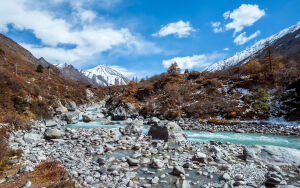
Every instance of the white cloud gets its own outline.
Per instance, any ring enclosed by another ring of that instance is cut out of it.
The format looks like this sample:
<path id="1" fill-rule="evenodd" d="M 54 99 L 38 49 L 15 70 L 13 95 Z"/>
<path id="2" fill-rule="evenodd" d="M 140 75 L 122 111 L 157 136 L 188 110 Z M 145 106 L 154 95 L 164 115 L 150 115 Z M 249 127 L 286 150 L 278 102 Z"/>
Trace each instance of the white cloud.
<path id="1" fill-rule="evenodd" d="M 214 27 L 219 27 L 221 24 L 221 22 L 211 22 L 211 26 Z"/>
<path id="2" fill-rule="evenodd" d="M 246 32 L 244 32 L 239 35 L 234 39 L 234 43 L 238 44 L 236 45 L 241 45 L 245 43 L 254 38 L 260 34 L 260 31 L 259 30 L 257 31 L 249 36 L 249 37 L 246 36 Z"/>
<path id="3" fill-rule="evenodd" d="M 229 18 L 233 21 L 225 25 L 226 30 L 234 29 L 234 34 L 241 31 L 247 26 L 251 26 L 257 21 L 265 15 L 265 11 L 264 10 L 259 8 L 258 5 L 244 4 L 243 4 L 238 8 L 236 9 L 231 12 L 225 12 L 223 16 L 224 16 L 225 20 Z"/>
<path id="4" fill-rule="evenodd" d="M 224 19 L 228 19 L 230 15 L 230 11 L 227 11 L 224 13 L 223 14 Z"/>
<path id="5" fill-rule="evenodd" d="M 35 56 L 39 57 L 43 56 L 49 61 L 55 63 L 67 62 L 71 63 L 80 62 L 88 57 L 119 48 L 128 49 L 129 52 L 134 52 L 138 54 L 150 54 L 162 52 L 152 43 L 144 40 L 140 37 L 134 35 L 126 28 L 122 28 L 116 29 L 113 24 L 100 25 L 91 23 L 96 17 L 95 13 L 89 10 L 83 9 L 80 4 L 81 0 L 72 1 L 72 3 L 79 2 L 76 10 L 80 13 L 75 15 L 81 21 L 78 25 L 65 19 L 58 17 L 55 13 L 44 10 L 35 9 L 27 4 L 28 1 L 24 0 L 9 0 L 1 3 L 0 10 L 0 31 L 4 32 L 8 32 L 8 25 L 11 24 L 14 29 L 21 30 L 27 30 L 32 31 L 36 38 L 41 40 L 42 45 L 22 44 L 22 45 L 30 50 Z M 72 44 L 76 47 L 72 49 L 58 48 L 58 44 Z"/>
<path id="6" fill-rule="evenodd" d="M 170 23 L 165 26 L 162 27 L 158 32 L 153 34 L 152 36 L 159 37 L 164 37 L 168 35 L 174 35 L 178 37 L 179 38 L 183 38 L 188 37 L 191 33 L 192 32 L 196 31 L 190 24 L 189 22 L 185 22 L 181 20 L 175 23 Z"/>
<path id="7" fill-rule="evenodd" d="M 216 33 L 223 32 L 223 30 L 221 26 L 221 22 L 211 22 L 211 26 L 213 27 L 213 31 Z"/>
<path id="8" fill-rule="evenodd" d="M 167 60 L 163 60 L 163 62 L 162 63 L 165 68 L 169 68 L 172 63 L 176 62 L 181 69 L 192 69 L 196 68 L 201 69 L 206 67 L 210 65 L 216 61 L 217 60 L 224 58 L 225 55 L 223 54 L 218 53 L 214 53 L 212 54 L 203 54 L 190 56 L 182 57 L 177 57 Z"/>
<path id="9" fill-rule="evenodd" d="M 88 10 L 84 10 L 79 12 L 81 21 L 84 22 L 91 22 L 96 18 L 96 14 L 92 11 Z"/>
<path id="10" fill-rule="evenodd" d="M 227 48 L 222 49 L 225 51 L 229 51 L 231 49 Z"/>

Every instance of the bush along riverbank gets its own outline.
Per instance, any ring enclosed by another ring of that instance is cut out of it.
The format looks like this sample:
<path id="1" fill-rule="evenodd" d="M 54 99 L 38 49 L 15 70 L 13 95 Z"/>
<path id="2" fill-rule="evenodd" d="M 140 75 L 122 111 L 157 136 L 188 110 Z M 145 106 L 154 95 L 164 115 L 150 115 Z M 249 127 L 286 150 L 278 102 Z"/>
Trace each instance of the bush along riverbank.
<path id="1" fill-rule="evenodd" d="M 68 111 L 57 114 L 53 120 L 33 122 L 30 130 L 21 130 L 13 132 L 10 136 L 9 143 L 11 149 L 24 151 L 20 158 L 12 158 L 18 170 L 7 175 L 0 176 L 1 187 L 13 182 L 18 182 L 22 173 L 30 176 L 43 168 L 38 166 L 55 166 L 57 176 L 62 179 L 67 186 L 74 186 L 74 180 L 78 187 L 181 187 L 207 187 L 250 186 L 254 187 L 265 186 L 280 186 L 289 185 L 300 186 L 300 150 L 271 146 L 245 146 L 236 144 L 215 142 L 203 143 L 194 143 L 186 140 L 186 136 L 180 128 L 185 126 L 180 122 L 163 121 L 155 118 L 144 119 L 134 112 L 134 108 L 129 104 L 125 104 L 114 109 L 104 103 L 81 106 L 72 111 Z M 108 120 L 118 120 L 119 124 L 129 125 L 125 128 L 113 129 L 100 128 L 96 129 L 71 129 L 62 127 L 71 120 L 75 123 L 81 120 L 88 122 L 104 117 Z M 148 135 L 141 134 L 145 123 L 151 126 Z M 37 181 L 24 182 L 29 187 L 37 184 Z M 60 167 L 66 171 L 60 170 Z"/>

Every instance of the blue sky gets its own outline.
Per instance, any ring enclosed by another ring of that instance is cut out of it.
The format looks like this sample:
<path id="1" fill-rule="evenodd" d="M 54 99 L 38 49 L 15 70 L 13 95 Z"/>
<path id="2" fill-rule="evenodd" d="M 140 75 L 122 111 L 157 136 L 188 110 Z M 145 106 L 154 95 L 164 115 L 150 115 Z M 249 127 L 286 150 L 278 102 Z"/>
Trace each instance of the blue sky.
<path id="1" fill-rule="evenodd" d="M 100 64 L 105 64 L 113 67 L 129 77 L 136 76 L 140 78 L 164 72 L 171 63 L 176 61 L 182 69 L 201 70 L 213 63 L 244 49 L 252 44 L 300 21 L 299 6 L 299 0 L 290 0 L 286 1 L 278 0 L 202 0 L 82 0 L 14 0 L 6 1 L 2 0 L 0 8 L 0 32 L 10 37 L 32 52 L 37 57 L 43 57 L 51 63 L 67 63 L 72 64 L 79 69 L 85 69 L 92 68 Z"/>

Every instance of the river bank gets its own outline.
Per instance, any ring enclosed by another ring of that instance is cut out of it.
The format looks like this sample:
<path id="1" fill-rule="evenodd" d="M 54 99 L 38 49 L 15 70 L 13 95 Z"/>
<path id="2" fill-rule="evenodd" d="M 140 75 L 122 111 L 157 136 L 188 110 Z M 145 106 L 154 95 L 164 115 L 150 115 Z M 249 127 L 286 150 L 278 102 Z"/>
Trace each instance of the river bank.
<path id="1" fill-rule="evenodd" d="M 234 121 L 231 123 L 225 123 L 219 124 L 207 122 L 203 123 L 203 121 L 199 120 L 189 119 L 185 119 L 177 122 L 184 130 L 194 130 L 212 132 L 228 132 L 249 133 L 254 133 L 265 134 L 276 135 L 289 136 L 300 137 L 300 124 L 297 126 L 291 126 L 276 124 L 269 124 L 262 122 L 256 122 Z"/>

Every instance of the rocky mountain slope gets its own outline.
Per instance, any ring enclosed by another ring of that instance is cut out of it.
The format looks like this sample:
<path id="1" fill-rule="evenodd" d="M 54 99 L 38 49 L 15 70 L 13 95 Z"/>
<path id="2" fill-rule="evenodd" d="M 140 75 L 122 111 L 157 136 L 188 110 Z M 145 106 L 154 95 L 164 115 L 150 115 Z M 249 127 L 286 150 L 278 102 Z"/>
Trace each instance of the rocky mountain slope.
<path id="1" fill-rule="evenodd" d="M 298 23 L 277 33 L 273 35 L 268 38 L 261 40 L 257 42 L 252 46 L 248 48 L 243 51 L 237 53 L 231 57 L 224 60 L 222 60 L 213 64 L 207 68 L 206 67 L 206 71 L 211 71 L 209 72 L 223 70 L 229 67 L 241 64 L 247 63 L 253 56 L 257 56 L 261 53 L 267 42 L 268 42 L 273 45 L 275 50 L 282 55 L 286 55 L 288 53 L 295 52 L 296 50 L 300 50 L 300 22 L 298 22 Z"/>
<path id="2" fill-rule="evenodd" d="M 96 67 L 91 69 L 81 71 L 84 75 L 91 79 L 93 82 L 103 86 L 120 85 L 126 85 L 130 80 L 126 77 L 120 73 L 113 69 L 107 66 L 104 65 L 100 65 Z"/>
<path id="3" fill-rule="evenodd" d="M 66 64 L 59 64 L 55 66 L 61 70 L 61 74 L 65 77 L 72 80 L 76 80 L 84 83 L 91 84 L 96 84 L 96 85 L 98 84 L 94 82 L 83 74 L 77 69 L 71 65 L 64 63 Z"/>
<path id="4" fill-rule="evenodd" d="M 39 60 L 35 57 L 27 50 L 15 42 L 4 35 L 0 35 L 0 116 L 0 122 L 12 122 L 13 126 L 21 125 L 26 123 L 31 119 L 50 118 L 57 108 L 63 110 L 62 106 L 72 103 L 80 104 L 87 103 L 97 97 L 99 93 L 94 89 L 83 83 L 68 79 L 62 76 L 57 67 L 51 65 L 42 58 Z M 43 71 L 37 71 L 39 65 L 43 65 L 44 67 Z"/>

